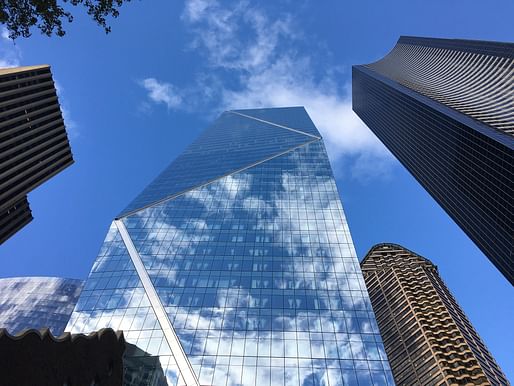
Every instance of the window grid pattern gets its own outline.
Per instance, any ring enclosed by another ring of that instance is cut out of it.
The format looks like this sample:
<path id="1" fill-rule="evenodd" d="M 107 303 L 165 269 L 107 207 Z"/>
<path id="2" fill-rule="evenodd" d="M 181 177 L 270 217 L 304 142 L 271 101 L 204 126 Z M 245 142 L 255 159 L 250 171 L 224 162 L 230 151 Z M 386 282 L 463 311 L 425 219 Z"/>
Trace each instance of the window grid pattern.
<path id="1" fill-rule="evenodd" d="M 223 385 L 346 385 L 385 385 L 392 382 L 385 354 L 359 268 L 337 190 L 323 144 L 318 141 L 239 173 L 225 177 L 205 187 L 193 190 L 168 202 L 148 208 L 123 220 L 168 314 L 170 320 L 202 384 Z"/>
<path id="2" fill-rule="evenodd" d="M 344 385 L 377 386 L 394 384 L 360 269 L 324 145 L 318 138 L 295 131 L 309 128 L 304 108 L 284 109 L 285 117 L 278 125 L 293 124 L 293 116 L 299 123 L 291 130 L 232 113 L 225 113 L 186 152 L 192 158 L 179 158 L 131 205 L 138 210 L 120 218 L 136 250 L 131 257 L 115 225 L 111 229 L 98 256 L 85 289 L 68 327 L 74 333 L 108 327 L 124 330 L 128 342 L 137 346 L 148 356 L 158 356 L 169 385 L 183 385 L 171 352 L 166 349 L 162 333 L 130 257 L 140 259 L 201 385 L 316 385 L 335 386 Z M 273 123 L 271 111 L 239 111 Z"/>
<path id="3" fill-rule="evenodd" d="M 361 266 L 395 379 L 398 385 L 428 384 L 447 385 L 509 385 L 509 382 L 476 331 L 439 275 L 437 268 L 432 262 L 399 245 L 393 244 L 378 244 L 371 249 L 362 261 Z"/>
<path id="4" fill-rule="evenodd" d="M 0 235 L 0 245 L 32 220 L 31 210 L 26 196 L 29 192 L 72 164 L 73 159 L 49 65 L 0 69 Z"/>
<path id="5" fill-rule="evenodd" d="M 102 328 L 110 328 L 123 331 L 127 343 L 137 346 L 136 350 L 129 347 L 133 361 L 148 361 L 157 356 L 169 385 L 178 385 L 180 375 L 176 364 L 162 330 L 121 237 L 114 223 L 111 226 L 68 324 L 65 330 L 74 333 L 88 333 L 97 331 Z"/>
<path id="6" fill-rule="evenodd" d="M 402 86 L 391 84 L 389 80 L 361 66 L 353 66 L 353 109 L 368 126 L 483 252 L 510 282 L 514 284 L 514 193 L 514 138 L 497 133 L 508 141 L 487 135 L 476 127 L 471 119 L 467 124 L 438 108 L 439 103 L 427 98 L 417 98 L 416 94 Z"/>
<path id="7" fill-rule="evenodd" d="M 158 201 L 211 181 L 222 176 L 236 171 L 310 141 L 311 137 L 256 120 L 247 118 L 230 112 L 225 112 L 206 130 L 175 160 L 123 211 L 124 215 Z"/>
<path id="8" fill-rule="evenodd" d="M 47 277 L 16 277 L 0 279 L 0 328 L 5 328 L 11 335 L 15 335 L 26 329 L 36 329 L 49 328 L 53 336 L 60 336 L 64 330 L 80 294 L 83 284 L 82 280 Z"/>

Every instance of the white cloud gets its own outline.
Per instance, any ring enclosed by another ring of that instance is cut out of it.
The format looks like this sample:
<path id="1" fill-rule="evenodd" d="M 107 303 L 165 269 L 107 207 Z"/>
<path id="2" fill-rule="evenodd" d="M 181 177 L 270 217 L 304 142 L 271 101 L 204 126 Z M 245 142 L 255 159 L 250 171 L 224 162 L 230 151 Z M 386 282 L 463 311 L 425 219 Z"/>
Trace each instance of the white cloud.
<path id="1" fill-rule="evenodd" d="M 292 36 L 294 32 L 291 26 L 289 14 L 272 20 L 260 9 L 251 5 L 250 1 L 246 0 L 235 1 L 227 6 L 222 6 L 216 0 L 188 0 L 181 18 L 194 33 L 193 48 L 205 50 L 208 61 L 211 66 L 247 71 L 265 68 L 276 53 L 277 47 L 282 39 L 288 36 Z"/>
<path id="2" fill-rule="evenodd" d="M 21 53 L 19 49 L 15 44 L 12 39 L 9 38 L 9 34 L 7 29 L 3 26 L 0 36 L 0 68 L 15 67 L 20 65 Z"/>
<path id="3" fill-rule="evenodd" d="M 54 84 L 59 101 L 60 108 L 65 125 L 67 133 L 70 139 L 74 139 L 80 136 L 79 128 L 77 122 L 72 118 L 70 110 L 69 110 L 67 101 L 64 95 L 64 89 L 60 83 L 54 78 Z"/>
<path id="4" fill-rule="evenodd" d="M 297 54 L 300 37 L 304 38 L 294 24 L 292 16 L 288 14 L 271 17 L 263 10 L 243 0 L 223 8 L 217 1 L 188 0 L 182 18 L 191 29 L 195 39 L 195 46 L 207 59 L 211 71 L 229 71 L 238 79 L 239 87 L 220 87 L 217 109 L 271 107 L 304 105 L 323 136 L 332 162 L 350 161 L 349 172 L 356 178 L 366 178 L 388 175 L 392 158 L 382 144 L 352 111 L 349 89 L 342 79 L 345 75 L 335 66 L 316 66 L 310 56 Z M 338 87 L 342 82 L 344 87 Z"/>
<path id="5" fill-rule="evenodd" d="M 207 0 L 197 0 L 191 1 L 186 2 L 184 12 L 182 17 L 187 20 L 192 21 L 196 21 L 202 17 L 210 5 L 211 1 Z"/>
<path id="6" fill-rule="evenodd" d="M 182 98 L 175 90 L 173 86 L 169 83 L 161 82 L 154 78 L 146 78 L 140 82 L 141 86 L 145 88 L 148 93 L 148 97 L 155 103 L 163 103 L 170 109 L 175 109 L 181 107 L 182 103 Z"/>
<path id="7" fill-rule="evenodd" d="M 289 13 L 269 12 L 247 0 L 236 0 L 223 4 L 215 0 L 187 0 L 181 19 L 193 38 L 191 48 L 205 59 L 204 67 L 197 76 L 195 84 L 179 91 L 171 84 L 148 77 L 142 84 L 149 93 L 150 99 L 157 103 L 164 103 L 170 108 L 192 109 L 193 104 L 196 109 L 219 111 L 224 109 L 290 106 L 304 106 L 322 134 L 332 163 L 338 163 L 336 174 L 342 171 L 360 179 L 388 176 L 393 159 L 382 144 L 352 111 L 347 72 L 323 59 L 330 55 L 313 47 L 311 56 L 300 52 L 309 51 L 304 48 L 311 41 L 294 22 L 294 17 Z M 192 102 L 185 106 L 180 95 L 187 95 Z"/>
<path id="8" fill-rule="evenodd" d="M 66 129 L 67 132 L 70 139 L 74 139 L 80 136 L 78 125 L 76 121 L 72 119 L 70 111 L 63 103 L 63 99 L 61 97 L 61 110 Z"/>
<path id="9" fill-rule="evenodd" d="M 383 166 L 380 170 L 381 174 L 386 171 L 385 165 L 389 160 L 389 153 L 352 110 L 350 96 L 338 93 L 331 80 L 327 80 L 323 83 L 319 83 L 314 80 L 308 61 L 296 62 L 287 57 L 281 57 L 267 69 L 258 73 L 244 75 L 245 87 L 239 90 L 223 90 L 223 101 L 225 109 L 305 105 L 309 114 L 322 134 L 332 161 L 339 161 L 346 156 L 357 156 L 358 161 L 373 157 L 375 161 L 382 162 Z M 360 171 L 368 173 L 364 164 L 353 166 L 354 171 Z"/>

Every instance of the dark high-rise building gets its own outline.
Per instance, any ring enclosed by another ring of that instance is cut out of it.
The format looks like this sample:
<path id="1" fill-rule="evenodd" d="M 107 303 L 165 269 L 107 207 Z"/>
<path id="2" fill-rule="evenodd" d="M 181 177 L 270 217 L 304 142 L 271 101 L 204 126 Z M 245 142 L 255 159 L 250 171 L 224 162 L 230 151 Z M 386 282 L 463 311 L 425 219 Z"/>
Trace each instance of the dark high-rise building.
<path id="1" fill-rule="evenodd" d="M 0 361 L 2 368 L 0 375 L 0 385 L 15 385 L 20 386 L 43 385 L 69 385 L 133 386 L 125 382 L 123 378 L 131 378 L 140 374 L 140 369 L 125 361 L 123 357 L 126 346 L 122 332 L 105 329 L 87 335 L 79 334 L 72 335 L 68 333 L 61 336 L 54 336 L 48 329 L 34 330 L 27 330 L 12 336 L 7 330 L 0 328 Z M 162 386 L 160 385 L 141 382 L 137 386 Z M 148 369 L 145 374 L 150 373 Z"/>
<path id="2" fill-rule="evenodd" d="M 12 335 L 17 334 L 26 329 L 37 329 L 48 328 L 55 337 L 63 333 L 80 294 L 83 284 L 83 280 L 48 277 L 16 277 L 0 279 L 0 328 L 4 328 Z"/>
<path id="3" fill-rule="evenodd" d="M 392 379 L 332 171 L 320 134 L 304 109 L 286 108 L 230 111 L 224 113 L 147 187 L 112 223 L 67 328 L 72 333 L 94 331 L 106 327 L 124 331 L 126 341 L 140 348 L 131 353 L 139 364 L 149 355 L 158 357 L 169 385 L 274 385 L 304 386 L 309 385 L 393 385 Z"/>
<path id="4" fill-rule="evenodd" d="M 0 69 L 0 245 L 33 219 L 27 198 L 29 192 L 53 176 L 72 164 L 73 160 L 52 76 L 48 65 Z"/>
<path id="5" fill-rule="evenodd" d="M 437 268 L 429 260 L 395 244 L 378 244 L 371 249 L 361 263 L 361 267 L 395 380 L 397 385 L 488 385 L 507 386 L 509 382 L 447 287 L 439 275 Z"/>
<path id="6" fill-rule="evenodd" d="M 122 332 L 109 329 L 103 329 L 87 334 L 74 334 L 66 333 L 59 336 L 53 335 L 48 328 L 26 330 L 14 335 L 10 334 L 6 329 L 0 327 L 0 361 L 2 368 L 0 375 L 0 385 L 30 386 L 35 385 L 90 385 L 113 386 L 168 386 L 159 358 L 155 356 L 149 356 L 134 345 L 126 343 Z M 137 357 L 134 352 L 141 352 Z"/>
<path id="7" fill-rule="evenodd" d="M 401 37 L 392 51 L 382 59 L 372 64 L 353 66 L 353 109 L 377 136 L 488 257 L 510 282 L 514 283 L 514 44 L 476 41 Z"/>

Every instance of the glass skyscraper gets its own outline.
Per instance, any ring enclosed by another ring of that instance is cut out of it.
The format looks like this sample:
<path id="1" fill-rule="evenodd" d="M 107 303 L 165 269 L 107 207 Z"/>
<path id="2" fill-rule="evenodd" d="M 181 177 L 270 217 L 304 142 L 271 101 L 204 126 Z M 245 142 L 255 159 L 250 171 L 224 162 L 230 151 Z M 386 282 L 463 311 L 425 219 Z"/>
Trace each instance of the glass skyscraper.
<path id="1" fill-rule="evenodd" d="M 37 329 L 48 328 L 55 337 L 62 334 L 69 320 L 80 294 L 83 284 L 82 280 L 51 277 L 15 277 L 0 279 L 0 328 L 5 328 L 10 334 L 15 335 L 26 329 Z"/>
<path id="2" fill-rule="evenodd" d="M 371 64 L 353 66 L 352 78 L 353 110 L 482 251 L 513 286 L 514 283 L 514 43 L 412 37 L 402 36 L 391 52 L 383 58 Z"/>
<path id="3" fill-rule="evenodd" d="M 123 330 L 127 341 L 138 346 L 142 360 L 158 357 L 170 385 L 328 385 L 394 385 L 322 138 L 303 107 L 226 111 L 113 221 L 67 328 L 71 332 L 87 332 L 106 327 Z"/>

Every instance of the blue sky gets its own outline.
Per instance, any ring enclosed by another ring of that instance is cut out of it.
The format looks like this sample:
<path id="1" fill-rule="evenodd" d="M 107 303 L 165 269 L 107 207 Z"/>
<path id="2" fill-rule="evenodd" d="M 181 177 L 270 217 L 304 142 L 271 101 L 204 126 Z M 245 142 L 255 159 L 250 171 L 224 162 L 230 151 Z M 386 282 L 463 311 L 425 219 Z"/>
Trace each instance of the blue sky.
<path id="1" fill-rule="evenodd" d="M 141 0 L 123 6 L 119 19 L 111 21 L 112 33 L 107 35 L 78 11 L 64 38 L 48 38 L 35 33 L 31 38 L 18 40 L 14 45 L 2 35 L 0 46 L 0 65 L 50 64 L 57 84 L 76 163 L 29 195 L 35 220 L 0 248 L 0 277 L 38 275 L 86 278 L 113 216 L 122 209 L 224 109 L 297 105 L 304 105 L 325 138 L 358 254 L 360 258 L 377 242 L 396 242 L 431 259 L 508 377 L 514 380 L 514 296 L 513 288 L 351 111 L 351 65 L 366 63 L 379 59 L 391 49 L 400 35 L 410 35 L 507 41 L 514 41 L 514 2 L 503 0 L 493 2 L 456 0 L 340 1 L 223 1 L 191 0 L 185 1 Z"/>

